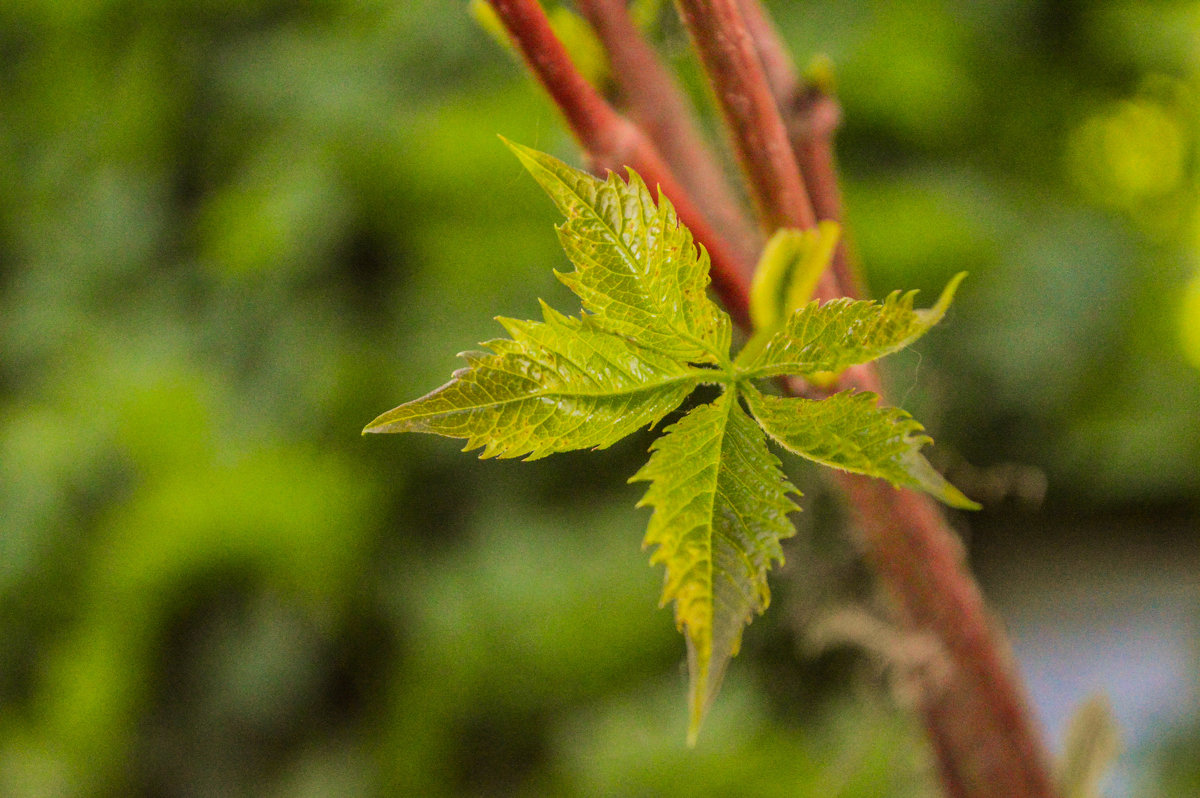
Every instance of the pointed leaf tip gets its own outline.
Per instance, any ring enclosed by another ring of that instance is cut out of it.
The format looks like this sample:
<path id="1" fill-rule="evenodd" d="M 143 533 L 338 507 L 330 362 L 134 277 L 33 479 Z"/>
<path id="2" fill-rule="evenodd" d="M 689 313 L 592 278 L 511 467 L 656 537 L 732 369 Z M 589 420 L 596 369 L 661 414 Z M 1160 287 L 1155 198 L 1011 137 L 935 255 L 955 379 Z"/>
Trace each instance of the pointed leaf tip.
<path id="1" fill-rule="evenodd" d="M 757 346 L 746 346 L 735 361 L 749 377 L 756 378 L 793 374 L 811 377 L 821 372 L 838 373 L 851 366 L 869 362 L 905 348 L 929 331 L 945 314 L 959 285 L 966 276 L 965 271 L 951 279 L 932 308 L 916 311 L 913 306 L 915 292 L 894 292 L 882 301 L 837 299 L 825 303 L 811 302 L 791 313 L 778 331 Z"/>
<path id="2" fill-rule="evenodd" d="M 918 314 L 924 314 L 927 319 L 933 319 L 927 323 L 936 324 L 943 317 L 953 300 L 960 285 L 969 274 L 965 270 L 958 273 L 947 283 L 935 304 L 926 311 L 917 311 Z"/>
<path id="3" fill-rule="evenodd" d="M 503 144 L 520 158 L 523 151 L 530 149 L 520 144 L 513 141 L 502 134 L 497 134 L 497 136 Z"/>
<path id="4" fill-rule="evenodd" d="M 975 511 L 982 510 L 982 505 L 970 499 L 936 470 L 923 455 L 916 451 L 911 451 L 900 461 L 902 467 L 913 481 L 907 485 L 921 490 L 947 505 L 957 509 Z M 898 484 L 896 480 L 892 480 L 894 484 Z"/>
<path id="5" fill-rule="evenodd" d="M 613 172 L 602 180 L 546 154 L 508 141 L 506 143 L 567 219 L 559 227 L 559 240 L 576 270 L 557 276 L 578 297 L 593 324 L 605 331 L 637 341 L 640 346 L 682 361 L 715 364 L 727 357 L 732 335 L 732 320 L 707 295 L 710 261 L 664 195 L 654 196 L 634 170 L 628 170 L 628 181 Z"/>
<path id="6" fill-rule="evenodd" d="M 843 391 L 821 400 L 767 395 L 748 385 L 744 393 L 751 413 L 769 436 L 786 449 L 809 460 L 834 468 L 884 479 L 896 486 L 921 490 L 951 506 L 963 509 L 979 509 L 979 505 L 969 499 L 937 472 L 919 450 L 931 441 L 919 423 L 902 409 L 877 405 L 879 396 L 868 392 Z"/>

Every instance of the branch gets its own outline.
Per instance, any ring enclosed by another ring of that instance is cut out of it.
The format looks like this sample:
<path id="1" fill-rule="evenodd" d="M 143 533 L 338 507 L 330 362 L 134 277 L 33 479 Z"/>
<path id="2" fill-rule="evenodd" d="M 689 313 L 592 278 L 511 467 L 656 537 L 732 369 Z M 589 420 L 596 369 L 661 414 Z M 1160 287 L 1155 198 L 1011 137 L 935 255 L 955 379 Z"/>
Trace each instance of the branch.
<path id="1" fill-rule="evenodd" d="M 842 203 L 835 164 L 834 137 L 841 121 L 841 107 L 829 89 L 815 82 L 802 86 L 789 53 L 769 16 L 758 0 L 739 0 L 739 6 L 763 68 L 766 80 L 784 119 L 793 151 L 818 219 L 843 222 Z M 862 278 L 847 253 L 847 238 L 844 228 L 834 253 L 832 267 L 840 286 L 851 296 L 865 295 Z"/>
<path id="2" fill-rule="evenodd" d="M 817 219 L 805 187 L 781 116 L 766 80 L 763 68 L 735 0 L 676 0 L 676 5 L 696 47 L 716 95 L 766 232 L 782 227 L 806 229 L 814 227 Z M 826 300 L 841 294 L 831 272 L 825 272 L 817 289 L 817 295 Z"/>
<path id="3" fill-rule="evenodd" d="M 789 135 L 803 176 L 809 189 L 818 219 L 838 221 L 842 226 L 843 234 L 839 239 L 832 258 L 832 269 L 844 291 L 850 296 L 864 296 L 866 292 L 862 276 L 848 253 L 848 235 L 843 220 L 842 199 L 837 175 L 834 136 L 841 119 L 841 106 L 834 97 L 815 87 L 811 87 L 796 99 L 793 112 L 789 117 Z"/>
<path id="4" fill-rule="evenodd" d="M 753 41 L 755 50 L 762 65 L 766 81 L 782 112 L 791 107 L 789 102 L 795 95 L 799 82 L 793 61 L 768 14 L 757 0 L 739 0 L 738 5 L 748 33 Z"/>
<path id="5" fill-rule="evenodd" d="M 769 232 L 781 227 L 812 228 L 816 219 L 788 142 L 785 127 L 765 79 L 762 66 L 734 0 L 677 0 L 677 7 L 697 49 L 733 138 L 734 146 L 746 175 L 765 229 Z"/>
<path id="6" fill-rule="evenodd" d="M 516 47 L 567 121 L 568 126 L 596 169 L 620 172 L 627 166 L 637 171 L 650 186 L 657 186 L 671 199 L 681 220 L 705 247 L 710 257 L 713 287 L 736 322 L 743 327 L 749 326 L 748 303 L 749 281 L 753 265 L 711 226 L 689 194 L 685 191 L 651 141 L 629 120 L 615 111 L 576 69 L 564 47 L 554 34 L 544 11 L 536 0 L 489 0 Z"/>
<path id="7" fill-rule="evenodd" d="M 697 202 L 715 229 L 719 229 L 747 262 L 755 262 L 763 243 L 728 184 L 719 163 L 699 131 L 691 108 L 668 70 L 634 24 L 624 0 L 576 0 L 576 7 L 590 23 L 607 52 L 625 110 L 652 141 L 684 187 Z"/>
<path id="8" fill-rule="evenodd" d="M 932 500 L 921 494 L 893 488 L 881 481 L 842 472 L 837 477 L 849 500 L 864 535 L 866 557 L 897 603 L 902 623 L 910 629 L 935 633 L 954 664 L 947 682 L 924 689 L 923 713 L 948 795 L 966 798 L 1052 798 L 1055 794 L 1047 766 L 1047 759 L 1034 730 L 1006 643 L 994 628 L 977 587 L 966 568 L 961 546 Z"/>

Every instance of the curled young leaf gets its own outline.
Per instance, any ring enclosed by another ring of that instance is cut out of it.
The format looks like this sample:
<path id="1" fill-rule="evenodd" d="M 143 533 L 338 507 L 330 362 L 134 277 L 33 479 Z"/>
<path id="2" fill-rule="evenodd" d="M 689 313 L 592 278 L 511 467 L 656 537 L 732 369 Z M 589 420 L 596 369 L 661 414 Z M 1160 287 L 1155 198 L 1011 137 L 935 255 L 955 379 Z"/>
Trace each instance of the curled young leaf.
<path id="1" fill-rule="evenodd" d="M 809 302 L 822 273 L 828 267 L 838 240 L 840 227 L 836 222 L 826 220 L 819 223 L 817 228 L 812 230 L 780 229 L 774 233 L 765 246 L 755 269 L 750 296 L 750 315 L 756 331 L 773 330 L 798 309 Z"/>

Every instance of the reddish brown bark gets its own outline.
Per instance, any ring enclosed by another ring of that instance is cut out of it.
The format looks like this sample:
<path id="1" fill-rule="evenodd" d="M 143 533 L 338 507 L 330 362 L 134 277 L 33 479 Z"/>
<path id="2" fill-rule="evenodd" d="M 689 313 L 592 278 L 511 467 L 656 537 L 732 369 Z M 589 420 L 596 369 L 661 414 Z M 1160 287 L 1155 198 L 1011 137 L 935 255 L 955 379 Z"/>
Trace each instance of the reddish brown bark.
<path id="1" fill-rule="evenodd" d="M 719 163 L 695 123 L 693 110 L 677 86 L 672 75 L 633 23 L 625 0 L 577 0 L 576 5 L 592 26 L 606 51 L 619 92 L 619 105 L 652 141 L 676 176 L 715 229 L 721 230 L 723 235 L 747 262 L 753 263 L 763 242 L 729 185 Z"/>
<path id="2" fill-rule="evenodd" d="M 823 86 L 802 85 L 787 49 L 770 18 L 757 0 L 739 0 L 739 6 L 764 71 L 764 77 L 781 112 L 798 165 L 818 219 L 843 222 L 842 202 L 836 168 L 834 139 L 841 120 L 841 105 Z M 847 238 L 844 231 L 834 253 L 832 269 L 844 294 L 850 296 L 865 296 L 863 281 L 850 257 Z"/>
<path id="3" fill-rule="evenodd" d="M 677 0 L 677 6 L 699 54 L 717 98 L 766 232 L 786 227 L 806 229 L 816 226 L 817 218 L 807 192 L 779 109 L 772 94 L 753 40 L 744 22 L 736 0 Z M 817 296 L 827 299 L 842 295 L 832 272 L 826 272 L 817 286 Z"/>
<path id="4" fill-rule="evenodd" d="M 705 247 L 711 258 L 713 287 L 729 304 L 728 311 L 740 325 L 747 326 L 749 281 L 754 264 L 737 251 L 709 222 L 689 193 L 685 191 L 651 141 L 639 128 L 613 109 L 576 69 L 562 43 L 558 40 L 537 0 L 489 0 L 518 50 L 565 118 L 569 127 L 597 170 L 621 171 L 627 166 L 637 171 L 650 187 L 658 186 L 672 201 L 680 218 Z"/>
<path id="5" fill-rule="evenodd" d="M 969 798 L 1050 798 L 1055 795 L 1044 753 L 1028 712 L 1023 690 L 1017 681 L 1008 646 L 988 615 L 981 595 L 964 562 L 962 546 L 932 500 L 922 494 L 896 489 L 877 479 L 842 473 L 837 475 L 863 534 L 866 557 L 894 600 L 903 625 L 914 632 L 935 634 L 952 666 L 945 682 L 925 685 L 922 709 L 947 794 Z"/>

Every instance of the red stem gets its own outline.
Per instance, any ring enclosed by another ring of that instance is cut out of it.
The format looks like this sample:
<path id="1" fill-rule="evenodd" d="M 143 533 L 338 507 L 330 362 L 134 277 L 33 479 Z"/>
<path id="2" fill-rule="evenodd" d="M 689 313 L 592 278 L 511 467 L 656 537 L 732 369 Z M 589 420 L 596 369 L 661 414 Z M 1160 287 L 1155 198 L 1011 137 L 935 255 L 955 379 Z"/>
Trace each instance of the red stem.
<path id="1" fill-rule="evenodd" d="M 717 160 L 695 124 L 693 112 L 668 70 L 634 24 L 624 0 L 576 0 L 576 7 L 590 23 L 607 52 L 624 109 L 651 140 L 680 181 L 708 218 L 747 262 L 755 262 L 763 241 L 735 197 Z"/>
<path id="2" fill-rule="evenodd" d="M 711 259 L 713 287 L 722 298 L 735 321 L 744 327 L 749 325 L 748 305 L 749 281 L 754 266 L 710 225 L 706 217 L 683 188 L 653 144 L 634 124 L 613 109 L 607 102 L 583 77 L 554 33 L 544 12 L 537 0 L 489 0 L 517 48 L 565 118 L 570 129 L 596 169 L 620 172 L 627 166 L 637 171 L 650 186 L 657 186 L 673 203 L 680 219 L 704 245 Z"/>
<path id="3" fill-rule="evenodd" d="M 757 0 L 739 0 L 739 9 L 760 61 L 763 67 L 764 77 L 781 110 L 786 116 L 786 109 L 790 108 L 789 98 L 793 97 L 799 82 L 794 65 L 788 51 L 769 16 Z"/>
<path id="4" fill-rule="evenodd" d="M 765 79 L 783 116 L 793 151 L 818 219 L 842 222 L 842 202 L 835 162 L 834 137 L 841 120 L 841 108 L 835 97 L 818 86 L 802 86 L 789 53 L 768 14 L 757 0 L 739 0 L 739 7 L 763 68 Z M 845 228 L 834 253 L 832 268 L 843 291 L 850 296 L 862 296 L 866 294 L 862 278 L 849 256 Z"/>
<path id="5" fill-rule="evenodd" d="M 789 141 L 786 128 L 765 77 L 763 67 L 735 0 L 677 0 L 676 5 L 696 47 L 717 97 L 765 229 L 769 233 L 783 227 L 806 229 L 815 227 L 817 219 Z M 833 273 L 825 272 L 817 290 L 818 297 L 829 299 L 840 295 Z"/>
<path id="6" fill-rule="evenodd" d="M 1049 798 L 1055 793 L 1039 738 L 1035 730 L 1004 639 L 993 628 L 980 593 L 965 564 L 960 544 L 934 502 L 923 494 L 896 490 L 879 480 L 839 472 L 838 477 L 863 532 L 866 556 L 899 608 L 901 622 L 912 631 L 936 633 L 953 667 L 947 684 L 926 686 L 923 712 L 947 795 L 966 798 Z M 801 88 L 787 50 L 758 0 L 740 0 L 746 26 L 763 68 L 759 75 L 788 117 L 789 138 L 819 218 L 839 220 L 842 214 L 832 143 L 841 116 L 837 101 L 818 87 Z M 880 393 L 878 371 L 870 366 L 843 375 L 843 384 Z M 848 264 L 844 243 L 835 254 L 833 266 L 841 286 L 859 291 L 860 281 Z"/>
<path id="7" fill-rule="evenodd" d="M 734 146 L 747 177 L 765 229 L 769 232 L 781 227 L 812 228 L 816 223 L 816 218 L 799 174 L 782 119 L 765 82 L 762 67 L 734 0 L 677 0 L 680 14 L 696 46 L 734 140 Z"/>
<path id="8" fill-rule="evenodd" d="M 953 667 L 945 683 L 926 685 L 923 711 L 947 795 L 974 798 L 1052 798 L 1056 792 L 1048 773 L 1046 757 L 1033 726 L 1006 642 L 994 627 L 975 583 L 967 571 L 961 546 L 934 503 L 926 495 L 896 489 L 879 480 L 839 472 L 838 482 L 844 488 L 863 533 L 867 558 L 897 604 L 902 622 L 913 631 L 934 631 Z"/>
<path id="9" fill-rule="evenodd" d="M 837 173 L 834 144 L 834 136 L 841 119 L 841 109 L 836 99 L 816 89 L 812 89 L 799 98 L 789 121 L 790 139 L 806 184 L 809 188 L 818 219 L 835 221 L 843 225 L 842 234 L 833 253 L 831 267 L 846 295 L 863 297 L 866 293 L 862 277 L 849 256 L 847 231 L 843 221 L 842 200 Z"/>

